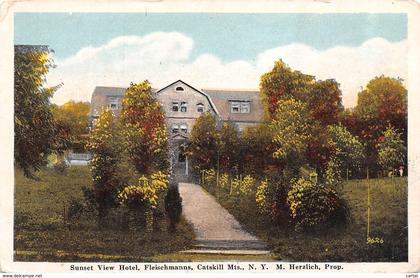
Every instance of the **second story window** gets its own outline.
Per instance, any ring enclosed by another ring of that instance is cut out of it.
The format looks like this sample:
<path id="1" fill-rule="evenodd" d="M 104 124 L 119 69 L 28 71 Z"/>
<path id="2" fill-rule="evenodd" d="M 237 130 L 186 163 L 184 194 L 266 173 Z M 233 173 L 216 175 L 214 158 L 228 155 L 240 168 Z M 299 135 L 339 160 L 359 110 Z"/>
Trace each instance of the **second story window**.
<path id="1" fill-rule="evenodd" d="M 174 134 L 179 132 L 179 125 L 175 124 L 173 125 L 172 126 L 172 133 Z"/>
<path id="2" fill-rule="evenodd" d="M 180 111 L 183 112 L 187 112 L 187 103 L 185 102 L 181 102 Z"/>
<path id="3" fill-rule="evenodd" d="M 180 131 L 184 133 L 187 133 L 187 125 L 185 124 L 181 124 L 180 127 Z"/>
<path id="4" fill-rule="evenodd" d="M 172 102 L 172 111 L 177 112 L 179 111 L 179 103 L 177 102 Z"/>
<path id="5" fill-rule="evenodd" d="M 199 113 L 203 113 L 204 111 L 204 105 L 202 103 L 198 103 L 197 106 L 197 112 Z"/>
<path id="6" fill-rule="evenodd" d="M 110 97 L 108 100 L 109 104 L 109 108 L 111 108 L 111 110 L 118 110 L 118 106 L 119 102 L 117 97 Z"/>

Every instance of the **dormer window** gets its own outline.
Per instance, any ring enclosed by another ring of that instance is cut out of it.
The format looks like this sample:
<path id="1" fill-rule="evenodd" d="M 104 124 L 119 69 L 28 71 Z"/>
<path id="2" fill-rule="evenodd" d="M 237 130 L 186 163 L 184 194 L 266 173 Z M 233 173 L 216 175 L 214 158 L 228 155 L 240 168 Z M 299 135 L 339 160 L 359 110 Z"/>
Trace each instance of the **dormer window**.
<path id="1" fill-rule="evenodd" d="M 250 102 L 248 101 L 231 101 L 231 113 L 250 113 Z"/>
<path id="2" fill-rule="evenodd" d="M 181 104 L 180 111 L 183 112 L 187 112 L 187 103 L 185 102 L 181 102 Z"/>
<path id="3" fill-rule="evenodd" d="M 175 90 L 178 91 L 184 91 L 184 88 L 180 86 L 178 86 L 178 88 L 177 86 Z"/>
<path id="4" fill-rule="evenodd" d="M 240 102 L 231 102 L 231 113 L 240 113 Z"/>
<path id="5" fill-rule="evenodd" d="M 197 112 L 199 113 L 203 113 L 204 111 L 204 105 L 202 103 L 198 103 L 197 106 Z"/>
<path id="6" fill-rule="evenodd" d="M 248 102 L 242 102 L 241 105 L 241 113 L 250 113 L 250 103 Z"/>

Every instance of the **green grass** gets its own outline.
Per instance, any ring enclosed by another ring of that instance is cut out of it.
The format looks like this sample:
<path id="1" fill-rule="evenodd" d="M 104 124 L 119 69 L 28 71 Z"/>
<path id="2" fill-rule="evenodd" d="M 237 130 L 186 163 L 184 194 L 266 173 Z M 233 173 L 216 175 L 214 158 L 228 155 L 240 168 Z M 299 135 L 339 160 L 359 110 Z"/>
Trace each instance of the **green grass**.
<path id="1" fill-rule="evenodd" d="M 350 209 L 351 217 L 350 222 L 344 227 L 332 227 L 310 232 L 298 232 L 291 229 L 285 229 L 286 224 L 277 228 L 260 216 L 253 201 L 245 202 L 239 202 L 218 196 L 220 203 L 231 212 L 246 229 L 259 237 L 271 246 L 276 260 L 301 261 L 334 261 L 359 262 L 407 261 L 408 257 L 407 222 L 407 178 L 383 178 L 385 179 L 355 180 L 344 183 L 338 190 L 340 194 L 347 202 Z M 367 192 L 368 184 L 370 185 L 371 199 L 371 206 L 370 237 L 378 237 L 384 240 L 384 244 L 367 244 Z"/>
<path id="2" fill-rule="evenodd" d="M 131 230 L 125 231 L 113 228 L 98 228 L 95 217 L 91 215 L 86 215 L 71 221 L 64 216 L 71 199 L 83 200 L 82 186 L 91 186 L 88 167 L 72 167 L 67 169 L 64 174 L 60 174 L 51 169 L 44 169 L 36 174 L 41 180 L 37 181 L 25 178 L 20 170 L 15 170 L 15 231 L 14 238 L 15 260 L 21 261 L 151 261 L 153 256 L 184 250 L 189 248 L 194 238 L 194 234 L 192 228 L 184 219 L 179 223 L 177 233 L 169 234 L 166 230 L 167 225 L 165 216 L 158 218 L 156 225 L 158 229 L 150 235 L 144 233 L 140 230 Z"/>
<path id="3" fill-rule="evenodd" d="M 161 217 L 158 224 L 160 228 L 150 236 L 138 231 L 125 231 L 114 229 L 98 229 L 94 217 L 85 216 L 75 221 L 65 220 L 64 213 L 68 208 L 71 199 L 83 200 L 82 186 L 90 186 L 90 175 L 87 167 L 70 167 L 64 174 L 60 174 L 51 169 L 44 169 L 37 173 L 39 181 L 25 178 L 20 170 L 15 171 L 15 260 L 20 261 L 123 261 L 127 262 L 142 261 L 206 261 L 229 260 L 251 261 L 264 260 L 373 262 L 388 261 L 407 261 L 407 178 L 360 180 L 349 181 L 339 188 L 340 195 L 346 200 L 351 212 L 351 218 L 347 227 L 336 227 L 310 232 L 297 232 L 293 230 L 276 227 L 260 217 L 253 202 L 241 203 L 221 198 L 219 200 L 243 225 L 248 230 L 269 244 L 273 251 L 273 255 L 257 256 L 246 256 L 202 254 L 184 254 L 176 251 L 189 249 L 194 238 L 192 227 L 183 219 L 174 235 L 166 232 L 166 221 Z M 367 184 L 371 186 L 371 237 L 380 237 L 384 239 L 384 244 L 366 245 L 367 213 Z"/>

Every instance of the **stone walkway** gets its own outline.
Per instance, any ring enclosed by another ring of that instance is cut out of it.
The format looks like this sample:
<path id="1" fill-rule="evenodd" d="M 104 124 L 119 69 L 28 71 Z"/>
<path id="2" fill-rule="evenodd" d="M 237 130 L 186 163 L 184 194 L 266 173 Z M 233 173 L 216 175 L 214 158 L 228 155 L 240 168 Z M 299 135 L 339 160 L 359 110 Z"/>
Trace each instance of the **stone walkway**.
<path id="1" fill-rule="evenodd" d="M 215 200 L 215 198 L 205 191 L 198 185 L 190 183 L 179 183 L 179 191 L 182 198 L 183 209 L 183 213 L 187 220 L 193 225 L 196 235 L 196 243 L 193 250 L 185 251 L 192 253 L 205 253 L 248 254 L 268 254 L 267 246 L 260 241 L 254 236 L 243 230 L 241 226 L 235 218 Z"/>

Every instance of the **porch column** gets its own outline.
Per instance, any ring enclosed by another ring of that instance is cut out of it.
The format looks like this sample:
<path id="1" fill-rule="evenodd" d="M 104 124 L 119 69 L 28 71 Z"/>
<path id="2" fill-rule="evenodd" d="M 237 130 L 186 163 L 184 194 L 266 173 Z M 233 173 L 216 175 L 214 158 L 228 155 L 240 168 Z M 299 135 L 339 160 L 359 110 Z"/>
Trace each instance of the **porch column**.
<path id="1" fill-rule="evenodd" d="M 186 163 L 185 174 L 188 175 L 188 172 L 189 168 L 188 170 L 189 165 L 188 162 L 188 158 L 186 155 L 185 161 Z"/>

